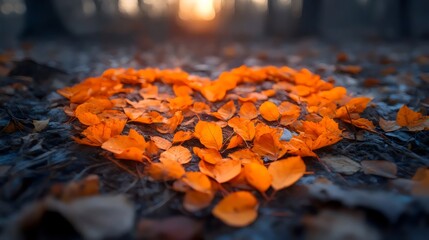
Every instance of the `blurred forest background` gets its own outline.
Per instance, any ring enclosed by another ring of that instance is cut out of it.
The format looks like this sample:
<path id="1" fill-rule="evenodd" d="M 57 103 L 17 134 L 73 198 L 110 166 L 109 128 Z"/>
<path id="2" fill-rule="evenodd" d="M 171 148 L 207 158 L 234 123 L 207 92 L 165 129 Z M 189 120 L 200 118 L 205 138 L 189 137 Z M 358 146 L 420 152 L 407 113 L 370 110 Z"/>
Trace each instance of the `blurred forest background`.
<path id="1" fill-rule="evenodd" d="M 76 37 L 99 36 L 119 37 L 144 36 L 162 40 L 186 34 L 204 34 L 221 38 L 257 39 L 265 36 L 289 39 L 299 37 L 314 37 L 331 40 L 380 39 L 389 40 L 429 38 L 429 1 L 425 0 L 75 0 L 71 1 L 57 0 L 0 0 L 0 46 L 12 45 L 21 39 L 55 36 L 71 36 Z"/>

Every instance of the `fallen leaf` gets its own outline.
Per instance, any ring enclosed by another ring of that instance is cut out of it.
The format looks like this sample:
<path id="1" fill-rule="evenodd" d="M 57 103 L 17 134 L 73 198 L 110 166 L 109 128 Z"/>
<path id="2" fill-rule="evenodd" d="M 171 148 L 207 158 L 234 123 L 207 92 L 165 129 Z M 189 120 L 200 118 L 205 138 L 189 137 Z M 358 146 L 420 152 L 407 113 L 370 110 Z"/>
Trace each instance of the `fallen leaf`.
<path id="1" fill-rule="evenodd" d="M 193 189 L 200 192 L 206 193 L 210 193 L 211 191 L 211 183 L 208 177 L 204 174 L 200 172 L 186 172 L 184 176 L 183 176 L 181 180 Z"/>
<path id="2" fill-rule="evenodd" d="M 173 139 L 173 143 L 177 143 L 184 142 L 191 139 L 193 137 L 193 133 L 189 131 L 177 131 L 174 135 Z"/>
<path id="3" fill-rule="evenodd" d="M 274 134 L 266 133 L 254 139 L 254 144 L 252 150 L 253 151 L 261 156 L 265 156 L 266 157 L 270 160 L 276 160 L 281 157 L 285 154 L 287 150 L 277 137 L 272 135 Z"/>
<path id="4" fill-rule="evenodd" d="M 243 138 L 239 135 L 236 135 L 232 136 L 230 140 L 226 149 L 231 149 L 239 146 L 243 144 L 244 142 Z"/>
<path id="5" fill-rule="evenodd" d="M 297 156 L 295 157 L 291 157 L 273 162 L 269 165 L 268 170 L 272 178 L 271 186 L 277 191 L 290 186 L 300 179 L 304 174 L 306 170 L 306 167 L 301 157 Z"/>
<path id="6" fill-rule="evenodd" d="M 144 152 L 147 144 L 142 136 L 138 132 L 133 129 L 132 128 L 127 136 L 122 135 L 113 137 L 108 140 L 102 144 L 102 148 L 115 154 L 116 158 L 138 161 L 143 161 L 144 156 Z"/>
<path id="7" fill-rule="evenodd" d="M 273 103 L 268 101 L 266 101 L 259 107 L 259 111 L 261 115 L 265 120 L 270 121 L 276 121 L 279 119 L 280 115 L 280 113 L 277 106 Z"/>
<path id="8" fill-rule="evenodd" d="M 205 161 L 200 161 L 199 164 L 199 170 L 203 173 L 210 177 L 214 178 L 218 183 L 223 183 L 227 182 L 237 176 L 241 171 L 241 165 L 240 161 L 232 159 L 222 159 L 224 160 L 220 161 L 215 164 L 206 163 Z"/>
<path id="9" fill-rule="evenodd" d="M 221 127 L 220 127 L 214 123 L 202 121 L 199 121 L 196 126 L 195 129 L 194 134 L 200 141 L 205 147 L 214 149 L 219 150 L 220 150 L 223 144 L 223 138 L 222 131 Z"/>
<path id="10" fill-rule="evenodd" d="M 259 191 L 261 192 L 265 192 L 270 186 L 272 181 L 272 178 L 266 167 L 264 165 L 252 162 L 244 165 L 244 171 L 245 177 L 248 183 Z"/>
<path id="11" fill-rule="evenodd" d="M 175 180 L 181 178 L 185 173 L 185 171 L 182 165 L 178 162 L 175 160 L 166 158 L 159 161 L 162 161 L 158 163 L 153 163 L 149 164 L 146 170 L 150 177 L 154 180 L 160 181 L 164 181 Z"/>
<path id="12" fill-rule="evenodd" d="M 251 141 L 254 137 L 256 132 L 254 123 L 251 121 L 247 119 L 237 117 L 233 117 L 235 118 L 231 118 L 228 122 L 228 125 L 233 128 L 234 132 L 241 136 L 243 140 L 247 141 Z"/>
<path id="13" fill-rule="evenodd" d="M 332 155 L 328 155 L 321 158 L 319 159 L 326 164 L 335 172 L 347 175 L 351 175 L 355 173 L 361 169 L 361 168 L 360 164 L 345 156 L 339 155 L 338 156 Z"/>
<path id="14" fill-rule="evenodd" d="M 192 157 L 192 156 L 189 150 L 186 148 L 182 146 L 174 146 L 170 148 L 162 153 L 161 153 L 160 157 L 160 161 L 163 161 L 164 159 L 168 159 L 176 161 L 181 164 L 185 164 L 191 161 Z"/>
<path id="15" fill-rule="evenodd" d="M 386 132 L 390 132 L 398 130 L 402 127 L 398 125 L 397 125 L 396 121 L 389 121 L 382 118 L 380 118 L 379 121 L 379 125 L 385 133 Z"/>
<path id="16" fill-rule="evenodd" d="M 159 149 L 165 150 L 169 149 L 172 145 L 172 143 L 166 139 L 161 137 L 156 136 L 152 136 L 151 139 Z"/>
<path id="17" fill-rule="evenodd" d="M 255 105 L 251 102 L 245 102 L 241 105 L 239 113 L 240 117 L 251 120 L 257 117 L 258 115 L 258 111 Z"/>
<path id="18" fill-rule="evenodd" d="M 396 178 L 397 171 L 397 167 L 396 164 L 388 161 L 378 160 L 365 160 L 360 162 L 363 170 L 365 174 L 381 176 L 387 178 Z"/>
<path id="19" fill-rule="evenodd" d="M 212 164 L 216 164 L 218 162 L 222 160 L 222 157 L 218 150 L 212 149 L 203 149 L 196 147 L 194 147 L 193 150 L 194 153 L 202 160 Z"/>
<path id="20" fill-rule="evenodd" d="M 256 220 L 257 216 L 258 202 L 256 198 L 249 192 L 239 191 L 240 192 L 235 192 L 228 195 L 224 198 L 216 205 L 212 211 L 213 215 L 221 220 L 225 223 L 230 226 L 237 227 L 241 227 L 246 226 L 250 224 Z"/>
<path id="21" fill-rule="evenodd" d="M 219 108 L 217 112 L 212 113 L 212 117 L 213 116 L 221 120 L 225 120 L 226 121 L 232 117 L 235 113 L 236 112 L 236 108 L 234 102 L 232 100 L 228 102 L 220 108 Z"/>
<path id="22" fill-rule="evenodd" d="M 212 192 L 206 193 L 198 191 L 192 190 L 187 190 L 185 194 L 183 202 L 183 205 L 186 210 L 190 212 L 196 212 L 201 210 L 210 206 L 211 202 L 213 201 L 214 195 Z"/>
<path id="23" fill-rule="evenodd" d="M 417 112 L 414 111 L 410 109 L 405 105 L 403 105 L 400 109 L 397 114 L 396 121 L 398 125 L 402 127 L 406 127 L 411 131 L 419 131 L 429 127 L 429 117 L 424 117 L 421 113 Z"/>
<path id="24" fill-rule="evenodd" d="M 228 156 L 233 159 L 235 160 L 239 160 L 242 164 L 247 164 L 254 163 L 263 164 L 263 162 L 260 156 L 254 152 L 249 149 L 242 149 L 240 150 L 239 150 L 229 154 Z"/>
<path id="25" fill-rule="evenodd" d="M 34 129 L 32 130 L 35 132 L 40 132 L 46 128 L 48 126 L 50 119 L 45 119 L 47 120 L 35 120 L 31 121 L 33 122 Z"/>

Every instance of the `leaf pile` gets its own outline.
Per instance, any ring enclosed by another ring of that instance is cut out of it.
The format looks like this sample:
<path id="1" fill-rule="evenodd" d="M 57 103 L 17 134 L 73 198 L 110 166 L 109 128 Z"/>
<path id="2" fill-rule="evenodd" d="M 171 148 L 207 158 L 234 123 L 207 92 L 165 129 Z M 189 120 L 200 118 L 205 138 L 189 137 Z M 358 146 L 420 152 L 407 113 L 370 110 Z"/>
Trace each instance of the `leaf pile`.
<path id="1" fill-rule="evenodd" d="M 376 128 L 371 121 L 360 116 L 372 99 L 365 97 L 350 97 L 344 87 L 337 87 L 306 69 L 296 70 L 286 67 L 250 67 L 243 66 L 221 74 L 216 81 L 189 74 L 179 69 L 109 69 L 98 77 L 92 77 L 74 86 L 58 90 L 60 94 L 70 100 L 70 106 L 65 107 L 65 112 L 79 121 L 86 128 L 74 139 L 77 143 L 100 147 L 110 152 L 118 159 L 138 161 L 145 165 L 145 174 L 155 181 L 172 181 L 173 189 L 184 193 L 183 208 L 193 213 L 209 207 L 218 192 L 229 193 L 212 210 L 212 214 L 230 226 L 246 226 L 257 218 L 258 201 L 252 190 L 258 190 L 264 197 L 271 187 L 274 192 L 291 186 L 306 173 L 306 167 L 302 157 L 317 157 L 315 150 L 334 144 L 342 139 L 343 130 L 339 126 L 338 121 L 376 133 Z M 398 112 L 397 122 L 384 121 L 380 127 L 397 130 L 402 127 L 412 130 L 428 129 L 428 118 L 405 107 Z M 149 125 L 158 135 L 142 131 L 143 125 Z M 191 163 L 198 164 L 199 172 L 191 168 Z M 187 147 L 186 141 L 192 142 L 191 147 Z"/>

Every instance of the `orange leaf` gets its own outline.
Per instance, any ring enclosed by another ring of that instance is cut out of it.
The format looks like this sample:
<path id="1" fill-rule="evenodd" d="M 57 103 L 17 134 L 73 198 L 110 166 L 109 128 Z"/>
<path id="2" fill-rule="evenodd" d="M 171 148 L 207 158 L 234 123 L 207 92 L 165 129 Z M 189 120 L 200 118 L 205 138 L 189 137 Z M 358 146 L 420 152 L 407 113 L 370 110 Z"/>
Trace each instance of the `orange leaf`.
<path id="1" fill-rule="evenodd" d="M 297 120 L 300 115 L 301 110 L 300 107 L 292 103 L 288 102 L 282 102 L 278 108 L 281 116 L 280 123 L 281 125 L 286 126 L 290 125 L 291 124 Z"/>
<path id="2" fill-rule="evenodd" d="M 187 95 L 183 96 L 181 96 L 174 98 L 168 100 L 169 104 L 169 108 L 172 110 L 183 110 L 188 108 L 192 105 L 193 101 L 192 97 Z"/>
<path id="3" fill-rule="evenodd" d="M 185 173 L 185 171 L 182 165 L 176 161 L 174 160 L 168 159 L 164 159 L 159 163 L 151 163 L 146 170 L 150 177 L 155 180 L 160 181 L 166 181 L 178 179 L 182 177 Z"/>
<path id="4" fill-rule="evenodd" d="M 80 144 L 84 144 L 94 146 L 100 146 L 106 141 L 110 139 L 111 137 L 119 135 L 122 131 L 127 121 L 120 119 L 110 119 L 103 122 L 90 126 L 81 133 L 86 137 L 82 139 L 76 138 L 73 139 Z"/>
<path id="5" fill-rule="evenodd" d="M 256 106 L 251 102 L 245 102 L 241 105 L 239 113 L 240 117 L 251 120 L 252 119 L 256 118 L 258 116 L 258 112 Z"/>
<path id="6" fill-rule="evenodd" d="M 200 141 L 205 147 L 214 149 L 219 150 L 221 149 L 223 142 L 223 136 L 221 127 L 214 123 L 202 121 L 199 121 L 196 126 L 195 129 L 194 134 Z"/>
<path id="7" fill-rule="evenodd" d="M 190 212 L 195 212 L 203 209 L 209 206 L 210 206 L 211 203 L 215 195 L 212 192 L 206 193 L 201 192 L 193 190 L 190 190 L 186 191 L 185 196 L 183 201 L 183 205 L 186 210 Z"/>
<path id="8" fill-rule="evenodd" d="M 162 161 L 165 159 L 173 160 L 176 161 L 181 164 L 185 164 L 191 161 L 192 157 L 192 156 L 189 150 L 186 148 L 182 146 L 174 146 L 170 148 L 162 153 L 161 153 L 160 157 L 160 161 Z"/>
<path id="9" fill-rule="evenodd" d="M 336 114 L 336 118 L 349 119 L 349 115 L 355 113 L 360 113 L 364 111 L 366 109 L 367 105 L 371 100 L 371 98 L 363 97 L 355 97 L 357 98 L 352 98 L 347 104 L 337 109 Z"/>
<path id="10" fill-rule="evenodd" d="M 163 133 L 173 133 L 181 122 L 182 122 L 184 118 L 181 111 L 176 111 L 178 112 L 175 112 L 174 116 L 169 119 L 163 124 L 161 125 L 156 128 L 158 132 Z"/>
<path id="11" fill-rule="evenodd" d="M 183 84 L 174 84 L 173 86 L 173 90 L 176 96 L 188 96 L 192 94 L 193 92 L 193 90 L 189 87 Z"/>
<path id="12" fill-rule="evenodd" d="M 192 112 L 200 114 L 202 113 L 206 113 L 206 114 L 210 113 L 210 106 L 209 106 L 206 104 L 202 102 L 194 102 L 193 106 L 191 107 L 191 111 L 194 111 Z"/>
<path id="13" fill-rule="evenodd" d="M 257 138 L 255 138 L 254 143 L 252 150 L 259 155 L 267 157 L 270 160 L 276 160 L 281 157 L 286 153 L 286 151 L 285 147 L 281 144 L 279 139 L 271 134 L 270 133 L 266 133 Z"/>
<path id="14" fill-rule="evenodd" d="M 226 149 L 230 149 L 234 148 L 243 144 L 244 142 L 243 138 L 239 135 L 234 135 L 230 140 Z"/>
<path id="15" fill-rule="evenodd" d="M 304 174 L 306 170 L 306 167 L 301 157 L 297 156 L 298 157 L 291 157 L 284 159 L 279 160 L 271 163 L 268 168 L 268 171 L 272 177 L 272 181 L 271 185 L 275 190 L 279 190 L 290 186 L 300 179 Z"/>
<path id="16" fill-rule="evenodd" d="M 116 158 L 125 159 L 138 161 L 142 161 L 144 151 L 146 146 L 146 142 L 145 142 L 143 137 L 132 128 L 127 136 L 122 135 L 120 136 L 115 136 L 111 138 L 102 144 L 102 148 L 115 154 Z"/>
<path id="17" fill-rule="evenodd" d="M 321 121 L 317 123 L 309 121 L 302 121 L 302 128 L 305 132 L 301 134 L 298 138 L 302 139 L 312 150 L 318 149 L 326 146 L 334 144 L 341 140 L 341 136 L 342 132 L 339 128 L 337 123 L 332 119 L 325 116 Z"/>
<path id="18" fill-rule="evenodd" d="M 220 108 L 219 108 L 217 112 L 212 113 L 211 115 L 221 120 L 225 120 L 225 121 L 229 119 L 234 115 L 236 111 L 236 107 L 235 106 L 234 101 L 231 100 L 225 104 Z"/>
<path id="19" fill-rule="evenodd" d="M 110 109 L 113 105 L 110 100 L 106 99 L 102 99 L 92 98 L 86 102 L 78 106 L 75 111 L 75 115 L 79 120 L 82 124 L 88 125 L 92 125 L 100 123 L 100 119 L 97 115 L 106 109 Z"/>
<path id="20" fill-rule="evenodd" d="M 228 125 L 233 128 L 235 132 L 239 135 L 246 141 L 250 141 L 254 138 L 255 134 L 255 126 L 253 122 L 244 118 L 234 117 L 228 121 Z"/>
<path id="21" fill-rule="evenodd" d="M 159 149 L 165 150 L 169 149 L 172 145 L 172 143 L 166 139 L 165 139 L 161 137 L 156 136 L 152 136 L 151 139 Z"/>
<path id="22" fill-rule="evenodd" d="M 400 109 L 397 114 L 396 121 L 399 126 L 403 127 L 407 127 L 409 130 L 416 131 L 422 130 L 426 128 L 429 128 L 429 119 L 428 117 L 424 117 L 421 113 L 413 111 L 405 105 L 403 105 Z"/>
<path id="23" fill-rule="evenodd" d="M 232 159 L 224 159 L 221 161 L 219 161 L 215 164 L 206 163 L 205 161 L 200 161 L 199 163 L 199 167 L 200 171 L 210 177 L 214 178 L 217 182 L 222 183 L 227 182 L 232 179 L 236 176 L 241 172 L 241 165 L 240 161 Z"/>
<path id="24" fill-rule="evenodd" d="M 355 126 L 359 128 L 367 130 L 372 132 L 376 132 L 374 124 L 369 120 L 364 118 L 359 118 L 355 119 L 351 120 L 353 121 L 343 119 L 343 121 L 350 123 Z"/>
<path id="25" fill-rule="evenodd" d="M 139 91 L 140 97 L 141 95 L 144 99 L 157 98 L 158 96 L 158 87 L 154 85 L 147 85 L 146 87 L 140 89 L 142 90 Z"/>
<path id="26" fill-rule="evenodd" d="M 174 136 L 173 139 L 173 143 L 177 143 L 186 141 L 192 138 L 193 137 L 193 133 L 188 131 L 177 131 Z"/>
<path id="27" fill-rule="evenodd" d="M 127 117 L 133 122 L 137 122 L 147 124 L 155 123 L 159 123 L 163 122 L 164 118 L 162 115 L 155 111 L 147 112 L 144 110 L 132 108 L 124 108 L 124 111 Z"/>
<path id="28" fill-rule="evenodd" d="M 267 169 L 264 165 L 256 163 L 250 163 L 244 165 L 244 171 L 246 179 L 250 185 L 257 189 L 257 190 L 261 192 L 265 192 L 270 186 L 272 181 L 272 178 Z"/>
<path id="29" fill-rule="evenodd" d="M 222 157 L 218 150 L 212 149 L 202 149 L 194 146 L 193 151 L 200 159 L 212 164 L 216 164 L 217 162 L 222 160 Z"/>
<path id="30" fill-rule="evenodd" d="M 269 101 L 265 101 L 259 108 L 259 111 L 261 115 L 265 120 L 270 121 L 277 121 L 280 115 L 279 111 L 276 105 L 273 103 Z"/>
<path id="31" fill-rule="evenodd" d="M 242 149 L 227 155 L 231 158 L 235 160 L 239 160 L 242 164 L 247 164 L 252 163 L 263 164 L 263 161 L 262 161 L 260 156 L 249 149 Z"/>
<path id="32" fill-rule="evenodd" d="M 210 193 L 211 189 L 211 183 L 208 177 L 204 174 L 200 172 L 187 172 L 182 178 L 181 180 L 193 189 L 200 192 L 206 193 Z"/>
<path id="33" fill-rule="evenodd" d="M 317 156 L 312 150 L 305 142 L 297 137 L 293 137 L 288 141 L 290 142 L 283 142 L 283 145 L 288 153 L 295 155 L 298 155 L 304 157 L 306 156 L 317 157 Z"/>
<path id="34" fill-rule="evenodd" d="M 221 220 L 225 223 L 230 226 L 237 227 L 241 227 L 246 226 L 250 224 L 255 221 L 257 217 L 258 201 L 251 193 L 243 191 L 239 191 L 230 194 L 224 198 L 216 205 L 212 211 L 213 215 Z"/>

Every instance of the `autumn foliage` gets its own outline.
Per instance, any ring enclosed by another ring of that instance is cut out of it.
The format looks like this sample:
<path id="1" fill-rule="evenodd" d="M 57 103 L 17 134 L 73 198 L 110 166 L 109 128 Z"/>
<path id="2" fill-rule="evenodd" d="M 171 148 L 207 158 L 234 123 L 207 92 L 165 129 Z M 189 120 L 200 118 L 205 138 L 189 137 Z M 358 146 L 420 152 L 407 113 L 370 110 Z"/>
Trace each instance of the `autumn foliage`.
<path id="1" fill-rule="evenodd" d="M 243 66 L 221 74 L 216 81 L 189 74 L 179 69 L 109 69 L 100 76 L 89 78 L 77 85 L 59 90 L 60 94 L 70 100 L 70 105 L 65 108 L 66 113 L 78 120 L 84 130 L 73 138 L 77 143 L 100 147 L 110 152 L 118 159 L 137 161 L 145 166 L 147 176 L 156 181 L 171 181 L 173 189 L 184 193 L 183 207 L 188 211 L 195 212 L 211 206 L 212 201 L 221 193 L 227 195 L 211 210 L 215 217 L 232 226 L 245 226 L 257 219 L 258 199 L 254 194 L 260 192 L 265 198 L 267 191 L 274 192 L 291 186 L 306 173 L 306 165 L 301 157 L 317 157 L 315 150 L 334 144 L 342 139 L 343 131 L 338 123 L 374 132 L 377 128 L 371 121 L 360 116 L 372 99 L 365 97 L 350 97 L 344 87 L 337 87 L 306 69 L 296 70 L 286 67 L 250 67 Z M 405 126 L 411 131 L 428 129 L 429 118 L 404 106 L 398 113 L 396 121 L 380 120 L 380 127 L 386 131 L 393 131 Z M 143 130 L 147 125 L 153 130 L 149 133 Z"/>

